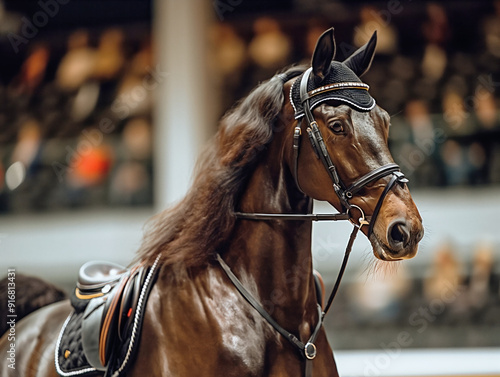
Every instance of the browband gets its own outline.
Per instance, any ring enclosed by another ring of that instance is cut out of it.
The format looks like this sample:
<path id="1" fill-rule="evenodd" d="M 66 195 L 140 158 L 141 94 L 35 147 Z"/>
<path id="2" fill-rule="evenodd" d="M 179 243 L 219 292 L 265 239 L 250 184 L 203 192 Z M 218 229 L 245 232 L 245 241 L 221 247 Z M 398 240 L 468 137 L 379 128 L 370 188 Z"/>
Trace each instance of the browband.
<path id="1" fill-rule="evenodd" d="M 308 92 L 309 98 L 322 93 L 336 90 L 347 89 L 356 89 L 369 90 L 369 86 L 367 84 L 355 82 L 340 82 L 342 83 L 337 83 L 323 86 Z"/>

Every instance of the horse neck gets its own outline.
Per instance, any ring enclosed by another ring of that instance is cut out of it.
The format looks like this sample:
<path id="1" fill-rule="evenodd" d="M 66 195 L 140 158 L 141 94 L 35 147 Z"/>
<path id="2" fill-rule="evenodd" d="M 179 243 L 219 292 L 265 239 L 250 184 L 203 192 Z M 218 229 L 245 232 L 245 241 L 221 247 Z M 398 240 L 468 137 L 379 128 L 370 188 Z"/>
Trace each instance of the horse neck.
<path id="1" fill-rule="evenodd" d="M 316 303 L 313 289 L 311 243 L 312 224 L 308 221 L 289 221 L 279 220 L 267 221 L 239 220 L 228 246 L 225 257 L 228 264 L 232 267 L 243 283 L 264 305 L 271 315 L 283 325 L 292 328 L 304 323 L 304 316 L 313 317 L 316 312 Z M 305 196 L 297 190 L 287 167 L 277 158 L 271 157 L 280 155 L 271 144 L 270 149 L 255 169 L 241 198 L 239 210 L 244 212 L 283 213 L 308 213 L 311 209 L 311 199 Z"/>

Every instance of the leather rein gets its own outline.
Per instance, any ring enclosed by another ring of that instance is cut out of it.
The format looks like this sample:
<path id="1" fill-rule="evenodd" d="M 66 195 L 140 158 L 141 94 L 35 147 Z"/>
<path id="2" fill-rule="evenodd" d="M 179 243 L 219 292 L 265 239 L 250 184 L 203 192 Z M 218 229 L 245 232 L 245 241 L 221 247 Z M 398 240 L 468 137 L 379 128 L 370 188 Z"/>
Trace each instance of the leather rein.
<path id="1" fill-rule="evenodd" d="M 312 361 L 316 356 L 316 349 L 315 342 L 323 323 L 324 318 L 331 306 L 337 292 L 345 270 L 352 247 L 358 232 L 364 225 L 369 225 L 367 236 L 370 237 L 381 207 L 388 192 L 398 183 L 403 187 L 408 181 L 396 163 L 390 163 L 379 167 L 357 179 L 352 185 L 346 186 L 340 178 L 336 168 L 332 161 L 317 123 L 314 118 L 310 104 L 310 99 L 315 96 L 314 91 L 306 92 L 312 68 L 308 68 L 304 73 L 300 82 L 300 100 L 304 109 L 307 134 L 317 158 L 322 162 L 332 182 L 334 190 L 340 201 L 344 211 L 340 213 L 330 214 L 292 214 L 270 213 L 251 213 L 235 212 L 235 216 L 240 219 L 263 221 L 283 220 L 288 221 L 336 221 L 349 220 L 353 225 L 353 229 L 346 247 L 342 263 L 335 283 L 324 309 L 318 304 L 318 321 L 311 336 L 305 344 L 299 340 L 295 335 L 281 327 L 244 286 L 224 261 L 221 256 L 217 253 L 217 261 L 233 284 L 250 305 L 278 332 L 299 350 L 300 354 L 305 358 L 305 377 L 312 377 Z M 364 212 L 360 207 L 349 202 L 352 197 L 368 184 L 388 175 L 392 175 L 379 198 L 371 217 L 366 217 Z M 297 187 L 301 192 L 298 176 L 298 166 L 300 142 L 302 131 L 300 121 L 294 129 L 293 143 L 294 165 L 294 177 Z M 361 215 L 356 223 L 352 218 L 352 209 L 357 209 Z M 274 76 L 286 83 L 287 78 L 283 75 Z"/>

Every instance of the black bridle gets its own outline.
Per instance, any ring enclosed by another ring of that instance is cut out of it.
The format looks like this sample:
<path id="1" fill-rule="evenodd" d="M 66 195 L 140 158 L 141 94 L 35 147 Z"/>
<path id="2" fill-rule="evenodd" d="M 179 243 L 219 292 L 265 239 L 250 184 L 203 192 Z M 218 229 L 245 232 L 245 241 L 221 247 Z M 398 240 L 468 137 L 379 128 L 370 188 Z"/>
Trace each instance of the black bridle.
<path id="1" fill-rule="evenodd" d="M 307 93 L 307 85 L 313 68 L 309 68 L 304 73 L 300 82 L 300 100 L 303 106 L 306 124 L 306 131 L 317 158 L 321 160 L 332 182 L 334 190 L 339 199 L 344 211 L 337 214 L 285 214 L 251 213 L 236 212 L 235 214 L 238 218 L 254 220 L 298 220 L 321 221 L 351 220 L 356 227 L 360 228 L 365 225 L 369 225 L 367 236 L 372 234 L 374 225 L 381 207 L 387 194 L 397 182 L 403 187 L 409 181 L 400 170 L 399 166 L 393 162 L 379 167 L 364 175 L 348 186 L 343 183 L 331 158 L 321 133 L 312 113 L 310 99 L 321 92 L 321 87 Z M 349 202 L 359 191 L 367 185 L 388 175 L 392 175 L 379 198 L 371 217 L 366 217 L 364 212 L 360 207 Z M 300 186 L 298 172 L 300 142 L 302 133 L 302 125 L 300 121 L 294 129 L 293 144 L 294 163 L 293 172 L 294 178 L 298 189 L 303 192 Z M 361 215 L 356 223 L 352 218 L 352 209 L 357 209 Z M 342 88 L 342 84 L 351 86 L 357 83 L 338 83 L 339 87 Z"/>
<path id="2" fill-rule="evenodd" d="M 403 186 L 408 182 L 398 165 L 394 163 L 390 163 L 377 168 L 357 179 L 354 183 L 347 187 L 340 178 L 336 168 L 330 156 L 321 133 L 312 113 L 310 105 L 310 100 L 315 94 L 321 92 L 321 88 L 316 89 L 308 93 L 307 87 L 312 68 L 308 68 L 303 75 L 300 84 L 300 100 L 302 104 L 307 124 L 306 130 L 313 149 L 318 159 L 320 159 L 331 179 L 334 190 L 340 201 L 345 213 L 350 214 L 352 209 L 355 208 L 361 213 L 358 226 L 361 228 L 364 224 L 369 224 L 367 235 L 369 237 L 373 231 L 374 225 L 383 202 L 388 192 L 397 183 Z M 386 176 L 390 174 L 393 175 L 380 196 L 374 211 L 369 222 L 366 218 L 363 210 L 358 206 L 352 204 L 348 201 L 359 191 L 368 184 Z M 295 159 L 294 174 L 296 183 L 300 190 L 298 175 L 298 164 L 301 127 L 299 122 L 294 131 L 294 149 Z M 346 85 L 355 83 L 343 83 Z"/>
<path id="3" fill-rule="evenodd" d="M 304 343 L 298 339 L 295 335 L 281 327 L 243 285 L 218 253 L 217 260 L 226 274 L 240 293 L 261 315 L 271 326 L 295 346 L 306 360 L 305 369 L 305 376 L 309 377 L 313 374 L 311 361 L 316 357 L 316 347 L 314 343 L 322 326 L 323 320 L 335 297 L 345 270 L 353 244 L 358 232 L 364 225 L 368 225 L 367 237 L 370 237 L 381 207 L 387 194 L 397 182 L 402 188 L 408 181 L 397 164 L 391 163 L 381 166 L 362 176 L 348 187 L 343 183 L 331 158 L 317 123 L 314 118 L 309 100 L 324 88 L 318 88 L 309 92 L 307 88 L 312 68 L 308 68 L 303 74 L 300 83 L 300 100 L 304 110 L 307 134 L 317 158 L 321 160 L 332 182 L 334 190 L 339 199 L 343 209 L 343 213 L 329 214 L 290 214 L 268 213 L 251 213 L 235 212 L 236 218 L 251 220 L 263 220 L 270 221 L 274 220 L 329 221 L 350 220 L 354 224 L 345 252 L 341 267 L 334 286 L 324 309 L 318 305 L 318 322 L 308 341 Z M 380 179 L 388 175 L 392 175 L 379 198 L 371 217 L 367 218 L 363 210 L 358 206 L 350 203 L 349 200 L 364 187 L 370 183 Z M 296 184 L 298 189 L 303 192 L 299 184 L 298 170 L 299 155 L 302 121 L 294 129 L 293 143 L 294 165 L 293 171 Z M 327 89 L 358 86 L 367 85 L 360 83 L 339 83 L 334 85 L 330 85 Z M 353 209 L 357 209 L 361 215 L 356 222 L 352 217 Z M 276 75 L 285 83 L 287 78 Z"/>

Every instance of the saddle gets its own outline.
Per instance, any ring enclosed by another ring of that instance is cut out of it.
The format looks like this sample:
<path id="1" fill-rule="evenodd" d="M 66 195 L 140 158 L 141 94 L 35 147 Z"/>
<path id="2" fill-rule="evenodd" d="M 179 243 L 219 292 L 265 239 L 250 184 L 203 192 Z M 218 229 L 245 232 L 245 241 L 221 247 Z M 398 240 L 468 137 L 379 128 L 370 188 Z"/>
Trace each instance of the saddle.
<path id="1" fill-rule="evenodd" d="M 56 349 L 55 362 L 57 371 L 61 376 L 66 377 L 77 375 L 95 375 L 104 373 L 105 376 L 118 376 L 124 373 L 128 365 L 135 355 L 145 310 L 146 302 L 157 275 L 156 263 L 150 267 L 140 264 L 129 269 L 111 262 L 92 261 L 83 265 L 80 269 L 74 293 L 71 298 L 71 302 L 74 309 L 67 319 L 60 332 Z"/>

